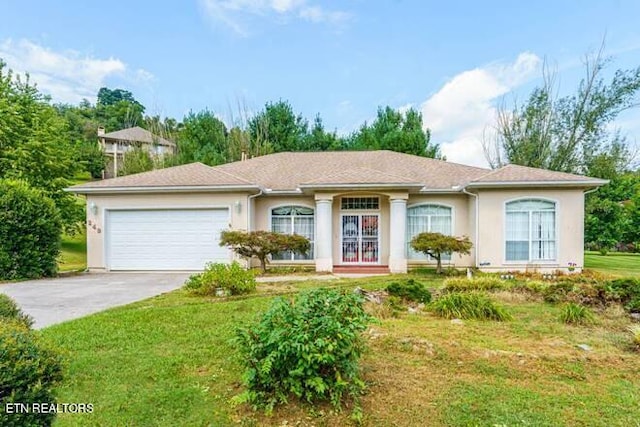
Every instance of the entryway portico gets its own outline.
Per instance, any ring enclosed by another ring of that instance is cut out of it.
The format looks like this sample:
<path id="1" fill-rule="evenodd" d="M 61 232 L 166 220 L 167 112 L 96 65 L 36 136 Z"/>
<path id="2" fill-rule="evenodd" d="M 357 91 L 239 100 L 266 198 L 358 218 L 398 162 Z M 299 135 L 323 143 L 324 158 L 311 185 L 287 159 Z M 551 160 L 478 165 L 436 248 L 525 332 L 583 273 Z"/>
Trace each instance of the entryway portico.
<path id="1" fill-rule="evenodd" d="M 316 239 L 315 254 L 316 272 L 332 272 L 335 266 L 361 266 L 366 267 L 387 265 L 391 273 L 407 273 L 406 244 L 406 215 L 408 192 L 353 192 L 349 193 L 315 193 L 316 213 Z"/>

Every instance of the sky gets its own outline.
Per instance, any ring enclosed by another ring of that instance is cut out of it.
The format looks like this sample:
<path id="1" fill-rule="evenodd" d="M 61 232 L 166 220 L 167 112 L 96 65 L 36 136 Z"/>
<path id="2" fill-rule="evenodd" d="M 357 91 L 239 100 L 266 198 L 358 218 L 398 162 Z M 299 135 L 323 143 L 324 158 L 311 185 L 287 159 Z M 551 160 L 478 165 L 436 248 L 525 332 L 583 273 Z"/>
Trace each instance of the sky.
<path id="1" fill-rule="evenodd" d="M 266 102 L 285 100 L 310 121 L 319 113 L 328 129 L 347 135 L 374 118 L 378 107 L 387 105 L 400 110 L 411 107 L 421 110 L 425 124 L 449 161 L 486 167 L 481 144 L 482 138 L 490 138 L 496 106 L 522 101 L 541 80 L 543 63 L 555 72 L 560 95 L 573 92 L 584 74 L 584 55 L 598 50 L 604 38 L 606 54 L 612 57 L 606 76 L 617 70 L 640 67 L 640 2 L 636 0 L 578 1 L 565 0 L 526 2 L 510 1 L 344 0 L 247 0 L 119 1 L 99 2 L 68 0 L 63 2 L 20 0 L 0 0 L 0 57 L 15 71 L 28 73 L 42 91 L 52 96 L 52 101 L 76 104 L 85 98 L 93 102 L 101 86 L 130 90 L 146 107 L 147 114 L 181 118 L 190 111 L 209 109 L 230 123 L 240 110 L 259 111 Z M 640 140 L 640 108 L 623 113 L 614 124 L 635 146 Z"/>

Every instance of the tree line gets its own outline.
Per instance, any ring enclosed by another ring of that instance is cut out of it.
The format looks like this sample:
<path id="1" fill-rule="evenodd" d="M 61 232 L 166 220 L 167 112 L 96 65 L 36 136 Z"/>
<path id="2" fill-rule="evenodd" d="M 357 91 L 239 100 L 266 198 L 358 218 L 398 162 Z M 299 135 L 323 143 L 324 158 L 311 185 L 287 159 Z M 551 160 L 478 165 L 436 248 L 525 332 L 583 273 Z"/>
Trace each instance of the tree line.
<path id="1" fill-rule="evenodd" d="M 267 103 L 256 114 L 240 100 L 226 121 L 211 110 L 193 111 L 181 119 L 148 114 L 145 107 L 130 91 L 103 87 L 98 91 L 95 104 L 85 100 L 76 105 L 54 103 L 25 76 L 14 74 L 0 59 L 0 179 L 20 180 L 51 198 L 59 211 L 65 231 L 69 233 L 79 229 L 84 218 L 83 205 L 62 189 L 89 177 L 100 178 L 105 165 L 105 158 L 97 143 L 97 127 L 104 127 L 109 132 L 138 125 L 177 144 L 177 153 L 159 158 L 142 149 L 134 150 L 125 156 L 122 173 L 127 174 L 199 161 L 212 166 L 239 160 L 244 156 L 252 157 L 285 151 L 373 150 L 385 149 L 422 156 L 443 159 L 438 143 L 433 141 L 420 112 L 412 108 L 402 112 L 387 106 L 379 107 L 374 118 L 346 136 L 325 125 L 319 114 L 310 120 L 297 113 L 289 102 L 283 99 Z M 610 79 L 605 79 L 604 72 L 610 62 L 600 52 L 585 61 L 585 76 L 572 94 L 557 96 L 558 86 L 551 73 L 545 72 L 542 85 L 534 89 L 522 104 L 500 105 L 494 125 L 496 138 L 484 143 L 487 159 L 493 168 L 512 163 L 609 179 L 610 184 L 587 196 L 585 244 L 596 249 L 638 248 L 640 239 L 640 173 L 624 134 L 611 125 L 620 113 L 637 106 L 640 87 L 640 68 L 615 71 Z"/>

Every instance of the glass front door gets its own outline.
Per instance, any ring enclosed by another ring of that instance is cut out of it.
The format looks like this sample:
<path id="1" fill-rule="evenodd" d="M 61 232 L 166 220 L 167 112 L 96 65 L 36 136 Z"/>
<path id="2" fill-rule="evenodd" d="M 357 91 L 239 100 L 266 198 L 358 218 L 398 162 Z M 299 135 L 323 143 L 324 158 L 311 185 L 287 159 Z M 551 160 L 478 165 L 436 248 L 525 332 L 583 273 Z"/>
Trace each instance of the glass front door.
<path id="1" fill-rule="evenodd" d="M 375 214 L 346 214 L 342 216 L 342 263 L 361 264 L 377 264 L 379 261 L 379 215 Z"/>

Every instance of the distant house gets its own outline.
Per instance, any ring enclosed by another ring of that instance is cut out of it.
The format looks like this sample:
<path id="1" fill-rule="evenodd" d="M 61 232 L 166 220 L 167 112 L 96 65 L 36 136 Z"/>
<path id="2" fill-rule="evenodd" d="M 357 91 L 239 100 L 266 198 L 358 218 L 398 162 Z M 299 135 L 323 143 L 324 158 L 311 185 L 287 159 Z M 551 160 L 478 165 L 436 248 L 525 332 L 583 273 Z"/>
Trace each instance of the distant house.
<path id="1" fill-rule="evenodd" d="M 129 151 L 137 147 L 145 148 L 155 155 L 162 156 L 175 153 L 176 147 L 175 143 L 159 136 L 153 134 L 147 130 L 137 126 L 108 133 L 105 133 L 104 128 L 98 128 L 98 136 L 100 145 L 107 157 L 107 166 L 104 173 L 104 178 L 109 178 L 116 177 L 121 167 L 124 155 Z"/>
<path id="2" fill-rule="evenodd" d="M 534 168 L 511 165 L 492 170 L 388 151 L 278 153 L 212 167 L 195 163 L 74 186 L 69 191 L 86 195 L 88 268 L 94 271 L 141 270 L 201 270 L 207 262 L 231 262 L 233 254 L 219 245 L 220 231 L 225 230 L 268 230 L 302 235 L 310 239 L 312 249 L 304 255 L 287 252 L 275 255 L 270 259 L 274 265 L 314 265 L 317 271 L 372 270 L 382 272 L 403 273 L 412 268 L 433 264 L 433 260 L 412 250 L 409 241 L 419 233 L 428 231 L 457 236 L 469 236 L 474 245 L 470 255 L 447 257 L 446 263 L 454 268 L 477 267 L 487 271 L 580 271 L 583 265 L 584 219 L 584 192 L 605 184 L 604 180 Z"/>

